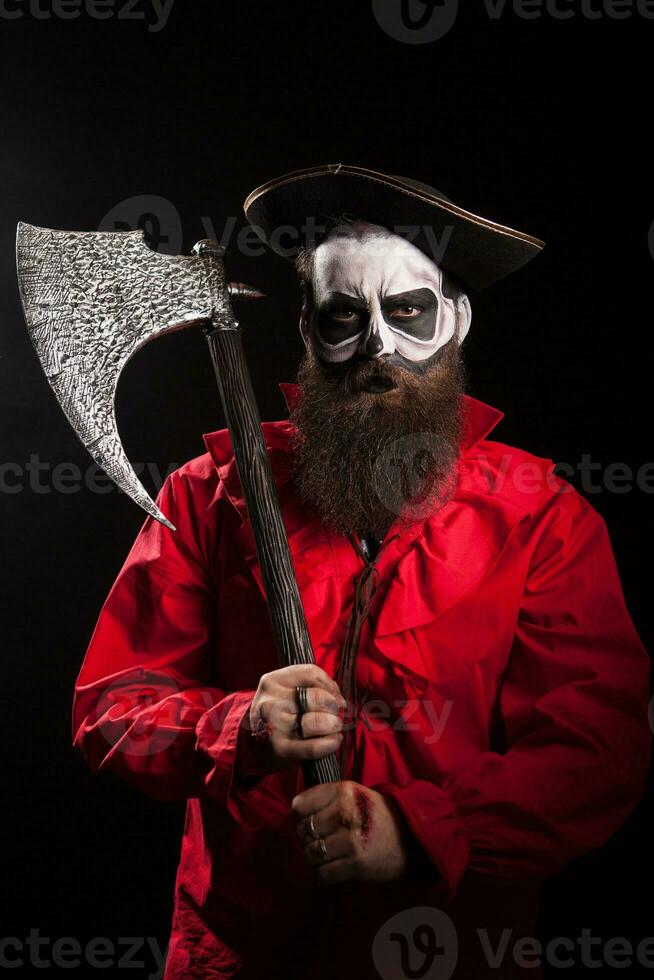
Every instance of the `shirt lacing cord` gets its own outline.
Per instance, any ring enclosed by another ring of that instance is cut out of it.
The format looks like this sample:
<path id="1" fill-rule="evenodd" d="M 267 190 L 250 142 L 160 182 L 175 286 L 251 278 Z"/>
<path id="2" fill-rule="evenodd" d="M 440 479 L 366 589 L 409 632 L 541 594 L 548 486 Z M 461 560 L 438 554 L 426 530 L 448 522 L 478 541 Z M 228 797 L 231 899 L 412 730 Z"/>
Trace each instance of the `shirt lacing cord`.
<path id="1" fill-rule="evenodd" d="M 349 709 L 351 705 L 351 718 L 345 727 L 340 757 L 341 772 L 344 772 L 344 765 L 348 757 L 348 751 L 351 744 L 353 756 L 353 773 L 357 775 L 357 741 L 356 732 L 360 709 L 356 678 L 356 658 L 361 630 L 364 622 L 369 613 L 372 601 L 381 583 L 380 574 L 375 564 L 381 552 L 398 534 L 384 541 L 374 559 L 370 560 L 355 539 L 351 532 L 348 536 L 355 550 L 366 564 L 355 580 L 355 589 L 353 603 L 340 656 L 336 680 Z"/>

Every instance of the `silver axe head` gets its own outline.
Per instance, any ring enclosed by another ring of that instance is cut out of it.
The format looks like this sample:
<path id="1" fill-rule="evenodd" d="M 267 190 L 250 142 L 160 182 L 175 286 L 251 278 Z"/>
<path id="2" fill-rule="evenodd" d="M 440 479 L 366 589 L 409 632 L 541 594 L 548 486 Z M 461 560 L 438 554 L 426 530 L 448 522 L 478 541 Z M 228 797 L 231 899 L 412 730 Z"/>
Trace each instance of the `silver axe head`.
<path id="1" fill-rule="evenodd" d="M 90 454 L 120 488 L 147 512 L 173 531 L 175 527 L 158 508 L 138 478 L 125 453 L 116 424 L 114 402 L 119 375 L 130 357 L 151 338 L 210 320 L 232 329 L 237 327 L 230 301 L 230 285 L 226 281 L 218 245 L 203 249 L 201 242 L 190 256 L 169 256 L 153 252 L 145 242 L 143 232 L 80 232 L 45 229 L 20 222 L 17 233 L 17 268 L 21 298 L 28 331 L 42 366 L 63 411 Z M 234 296 L 243 297 L 262 295 L 241 284 L 234 284 Z"/>

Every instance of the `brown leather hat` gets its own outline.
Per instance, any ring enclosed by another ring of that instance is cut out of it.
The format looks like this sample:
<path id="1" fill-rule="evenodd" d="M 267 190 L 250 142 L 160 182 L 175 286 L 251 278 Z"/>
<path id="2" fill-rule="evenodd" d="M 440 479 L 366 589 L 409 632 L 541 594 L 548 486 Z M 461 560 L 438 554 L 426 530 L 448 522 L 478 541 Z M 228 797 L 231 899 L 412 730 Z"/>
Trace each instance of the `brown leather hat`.
<path id="1" fill-rule="evenodd" d="M 426 184 L 406 178 L 387 175 L 363 168 L 339 163 L 320 166 L 291 172 L 261 185 L 250 193 L 244 203 L 245 216 L 261 239 L 275 252 L 287 258 L 293 258 L 301 245 L 311 241 L 317 244 L 325 233 L 325 223 L 344 215 L 381 225 L 405 237 L 458 280 L 471 292 L 478 291 L 519 269 L 537 255 L 545 245 L 541 240 L 471 213 L 455 205 L 440 192 Z"/>

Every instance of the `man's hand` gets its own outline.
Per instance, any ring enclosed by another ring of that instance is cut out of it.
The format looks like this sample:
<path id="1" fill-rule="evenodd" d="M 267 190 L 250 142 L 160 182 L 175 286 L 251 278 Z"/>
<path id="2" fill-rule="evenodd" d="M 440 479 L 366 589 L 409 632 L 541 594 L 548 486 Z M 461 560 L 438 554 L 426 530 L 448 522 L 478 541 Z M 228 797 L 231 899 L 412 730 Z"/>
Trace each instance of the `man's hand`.
<path id="1" fill-rule="evenodd" d="M 238 771 L 241 776 L 259 775 L 276 771 L 306 760 L 318 759 L 337 751 L 341 744 L 343 723 L 339 712 L 347 705 L 337 685 L 318 665 L 293 665 L 264 674 L 261 678 L 249 712 L 249 731 L 239 732 Z M 303 739 L 295 732 L 298 709 L 297 686 L 306 687 L 308 710 L 301 716 Z"/>
<path id="2" fill-rule="evenodd" d="M 393 880 L 403 876 L 407 867 L 406 829 L 383 795 L 350 780 L 336 783 L 321 784 L 306 790 L 292 800 L 292 810 L 297 821 L 297 832 L 304 846 L 305 857 L 316 869 L 316 880 L 320 885 L 354 880 L 380 882 Z"/>

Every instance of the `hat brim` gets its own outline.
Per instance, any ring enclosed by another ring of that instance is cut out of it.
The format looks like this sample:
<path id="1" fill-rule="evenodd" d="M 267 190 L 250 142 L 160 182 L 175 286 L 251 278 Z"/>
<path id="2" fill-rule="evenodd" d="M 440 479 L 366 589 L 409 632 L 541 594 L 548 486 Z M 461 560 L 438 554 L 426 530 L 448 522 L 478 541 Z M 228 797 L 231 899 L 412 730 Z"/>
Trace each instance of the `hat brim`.
<path id="1" fill-rule="evenodd" d="M 403 236 L 455 277 L 471 292 L 476 292 L 520 269 L 543 249 L 544 241 L 471 213 L 445 199 L 400 178 L 345 164 L 329 164 L 292 172 L 263 184 L 250 193 L 244 203 L 245 216 L 261 239 L 278 254 L 291 259 L 311 235 L 316 242 L 316 232 L 327 219 L 334 219 L 344 214 L 381 225 Z"/>

